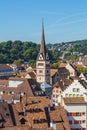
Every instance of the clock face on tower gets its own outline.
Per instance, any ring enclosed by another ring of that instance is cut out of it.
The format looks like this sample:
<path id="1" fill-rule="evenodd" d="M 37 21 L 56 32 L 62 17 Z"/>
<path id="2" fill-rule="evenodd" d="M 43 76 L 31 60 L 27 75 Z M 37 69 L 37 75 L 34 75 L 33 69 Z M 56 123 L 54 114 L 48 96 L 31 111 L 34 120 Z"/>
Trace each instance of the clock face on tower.
<path id="1" fill-rule="evenodd" d="M 43 58 L 42 54 L 40 54 L 39 59 L 39 60 L 43 60 Z"/>

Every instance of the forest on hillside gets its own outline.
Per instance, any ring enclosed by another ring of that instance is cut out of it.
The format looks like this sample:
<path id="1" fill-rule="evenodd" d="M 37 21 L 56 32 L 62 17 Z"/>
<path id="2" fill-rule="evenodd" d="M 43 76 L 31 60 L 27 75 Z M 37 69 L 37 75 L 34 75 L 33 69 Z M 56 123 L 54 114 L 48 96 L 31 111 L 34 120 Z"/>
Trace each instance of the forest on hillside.
<path id="1" fill-rule="evenodd" d="M 33 42 L 23 42 L 19 40 L 15 40 L 17 41 L 11 41 L 1 42 L 0 45 L 0 64 L 5 63 L 18 63 L 16 62 L 21 63 L 28 62 L 30 64 L 35 65 L 35 61 L 36 61 L 40 46 L 41 45 Z M 78 40 L 80 41 L 75 41 L 63 43 L 49 44 L 47 44 L 47 47 L 49 55 L 51 62 L 51 63 L 55 63 L 58 62 L 60 55 L 64 52 L 68 51 L 70 53 L 68 58 L 68 60 L 70 56 L 70 60 L 72 58 L 74 54 L 72 53 L 75 52 L 82 53 L 83 55 L 87 55 L 87 40 Z M 66 59 L 67 61 L 67 58 Z"/>
<path id="2" fill-rule="evenodd" d="M 1 65 L 3 63 L 13 63 L 18 62 L 22 63 L 27 62 L 30 63 L 28 64 L 35 63 L 35 61 L 36 61 L 40 46 L 40 44 L 38 44 L 31 42 L 23 42 L 19 40 L 16 41 L 12 42 L 14 41 L 1 42 L 0 45 L 0 61 Z M 49 56 L 52 58 L 50 58 L 54 63 L 57 59 L 58 61 L 58 51 L 57 53 L 52 51 L 49 51 Z"/>

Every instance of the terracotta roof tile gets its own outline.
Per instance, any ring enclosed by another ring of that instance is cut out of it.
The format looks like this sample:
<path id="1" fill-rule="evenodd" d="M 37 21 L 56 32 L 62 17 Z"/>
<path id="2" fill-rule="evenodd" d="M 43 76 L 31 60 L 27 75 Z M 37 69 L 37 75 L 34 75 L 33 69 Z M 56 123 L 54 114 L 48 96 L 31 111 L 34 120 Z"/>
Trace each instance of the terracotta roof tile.
<path id="1" fill-rule="evenodd" d="M 25 126 L 27 125 L 23 126 L 20 126 L 8 127 L 0 129 L 1 130 L 54 130 L 51 128 L 46 128 L 48 129 L 44 128 L 46 129 L 42 128 L 41 129 L 39 128 L 40 129 L 36 128 L 30 128 L 29 125 Z"/>
<path id="2" fill-rule="evenodd" d="M 56 72 L 58 72 L 58 69 L 50 69 L 50 75 L 51 77 L 55 75 Z"/>
<path id="3" fill-rule="evenodd" d="M 60 63 L 59 67 L 65 67 L 67 64 L 68 63 Z"/>
<path id="4" fill-rule="evenodd" d="M 8 86 L 8 80 L 1 80 L 0 78 L 0 86 Z"/>
<path id="5" fill-rule="evenodd" d="M 64 67 L 60 67 L 59 69 L 58 67 L 58 71 L 60 74 L 64 74 L 68 73 L 69 75 L 69 71 Z"/>
<path id="6" fill-rule="evenodd" d="M 13 70 L 9 65 L 5 64 L 0 64 L 0 70 L 7 70 L 8 69 Z"/>
<path id="7" fill-rule="evenodd" d="M 8 127 L 13 126 L 13 124 L 10 111 L 9 112 L 9 107 L 7 103 L 3 102 L 1 103 L 0 104 L 0 118 L 2 118 L 1 122 L 2 122 L 4 127 Z"/>

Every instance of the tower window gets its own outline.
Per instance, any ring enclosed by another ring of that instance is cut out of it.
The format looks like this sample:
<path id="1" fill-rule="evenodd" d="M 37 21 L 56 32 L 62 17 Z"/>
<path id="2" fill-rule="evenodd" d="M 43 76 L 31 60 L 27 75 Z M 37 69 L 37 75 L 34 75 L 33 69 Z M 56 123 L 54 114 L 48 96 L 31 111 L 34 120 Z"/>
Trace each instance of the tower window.
<path id="1" fill-rule="evenodd" d="M 47 72 L 48 73 L 49 73 L 48 69 Z"/>
<path id="2" fill-rule="evenodd" d="M 39 69 L 39 73 L 42 73 L 44 71 L 40 70 Z"/>
<path id="3" fill-rule="evenodd" d="M 50 65 L 48 64 L 46 64 L 46 67 L 50 67 Z"/>
<path id="4" fill-rule="evenodd" d="M 43 66 L 45 64 L 41 63 L 38 63 L 38 66 Z"/>

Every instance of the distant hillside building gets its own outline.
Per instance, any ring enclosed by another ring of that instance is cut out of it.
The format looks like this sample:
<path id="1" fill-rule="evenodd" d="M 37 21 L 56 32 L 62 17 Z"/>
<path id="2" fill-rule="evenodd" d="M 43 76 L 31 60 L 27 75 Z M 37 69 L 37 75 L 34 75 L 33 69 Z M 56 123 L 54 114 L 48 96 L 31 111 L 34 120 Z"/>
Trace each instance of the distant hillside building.
<path id="1" fill-rule="evenodd" d="M 42 37 L 40 49 L 39 53 L 37 57 L 36 66 L 36 78 L 37 82 L 41 83 L 46 82 L 48 84 L 50 84 L 50 63 L 48 53 L 46 49 L 45 40 L 44 31 L 44 27 L 42 23 Z"/>
<path id="2" fill-rule="evenodd" d="M 84 55 L 83 61 L 83 65 L 87 66 L 87 54 L 85 57 Z"/>

